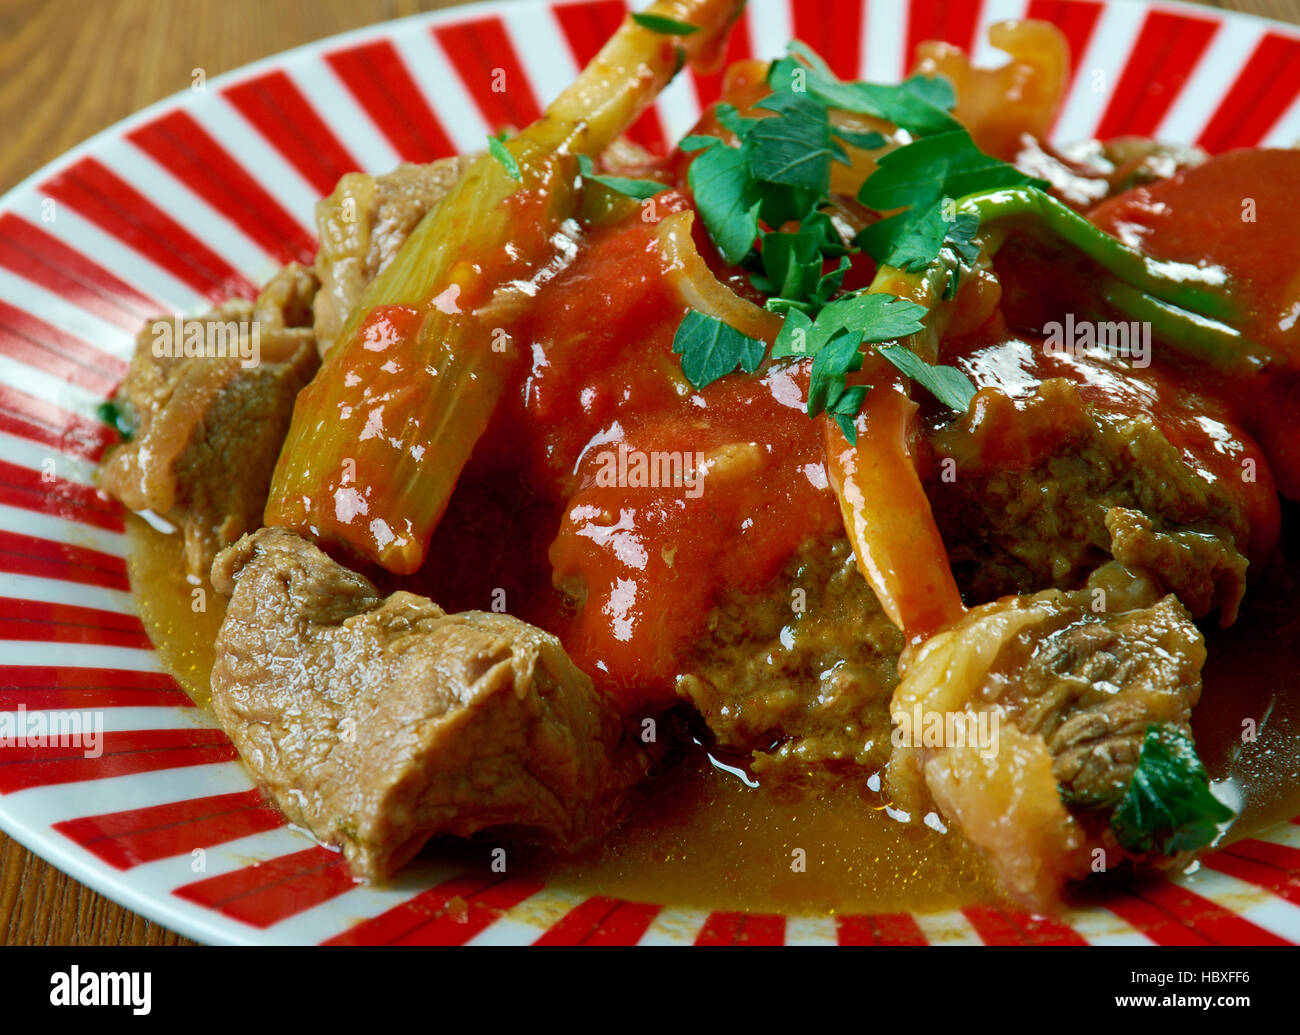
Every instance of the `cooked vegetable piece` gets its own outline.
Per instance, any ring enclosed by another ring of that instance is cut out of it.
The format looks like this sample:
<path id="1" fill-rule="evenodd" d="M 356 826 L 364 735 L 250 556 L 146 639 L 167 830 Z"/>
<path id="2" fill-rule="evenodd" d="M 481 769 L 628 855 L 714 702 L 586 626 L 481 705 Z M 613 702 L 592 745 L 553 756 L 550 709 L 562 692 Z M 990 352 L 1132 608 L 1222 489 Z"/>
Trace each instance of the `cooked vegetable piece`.
<path id="1" fill-rule="evenodd" d="M 839 500 L 844 523 L 860 569 L 890 618 L 912 642 L 919 642 L 960 617 L 965 612 L 931 508 L 916 470 L 909 446 L 910 421 L 917 405 L 907 395 L 905 378 L 879 355 L 870 354 L 865 368 L 873 386 L 856 418 L 856 442 L 850 442 L 836 424 L 827 419 L 822 426 L 830 480 Z"/>
<path id="2" fill-rule="evenodd" d="M 659 252 L 664 262 L 666 280 L 676 289 L 682 300 L 698 314 L 725 323 L 730 329 L 748 339 L 757 339 L 765 343 L 775 342 L 782 327 L 782 320 L 778 315 L 741 297 L 716 278 L 697 249 L 692 234 L 695 215 L 689 209 L 666 216 L 658 225 L 656 235 Z M 683 366 L 688 362 L 684 353 Z"/>
<path id="3" fill-rule="evenodd" d="M 398 574 L 417 570 L 459 475 L 521 358 L 508 329 L 529 299 L 530 281 L 548 262 L 563 261 L 573 242 L 562 230 L 577 206 L 577 154 L 601 154 L 679 70 L 683 58 L 709 56 L 741 6 L 740 0 L 658 0 L 647 15 L 689 22 L 701 30 L 683 37 L 665 36 L 628 19 L 578 78 L 535 123 L 501 145 L 518 166 L 521 182 L 490 151 L 479 157 L 448 196 L 415 229 L 397 257 L 370 286 L 318 376 L 298 398 L 293 423 L 277 468 L 264 520 L 346 546 Z"/>

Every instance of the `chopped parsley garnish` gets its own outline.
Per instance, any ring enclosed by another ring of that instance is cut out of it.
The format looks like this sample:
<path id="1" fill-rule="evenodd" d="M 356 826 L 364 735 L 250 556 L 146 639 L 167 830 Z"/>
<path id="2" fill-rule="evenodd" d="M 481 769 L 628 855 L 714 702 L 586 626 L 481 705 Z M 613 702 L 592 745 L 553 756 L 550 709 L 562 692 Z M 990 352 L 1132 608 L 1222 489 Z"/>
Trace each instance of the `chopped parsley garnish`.
<path id="1" fill-rule="evenodd" d="M 692 136 L 681 141 L 682 150 L 705 149 L 691 163 L 688 175 L 697 210 L 724 260 L 731 265 L 738 265 L 748 256 L 759 233 L 760 188 L 750 177 L 745 157 L 740 150 L 726 146 L 720 138 Z"/>
<path id="2" fill-rule="evenodd" d="M 942 77 L 928 78 L 915 76 L 895 86 L 862 82 L 845 82 L 838 79 L 816 52 L 798 40 L 789 45 L 790 55 L 775 62 L 769 75 L 769 82 L 775 90 L 809 94 L 827 107 L 881 118 L 918 137 L 962 129 L 961 123 L 950 113 L 955 104 L 955 93 L 950 82 Z"/>
<path id="3" fill-rule="evenodd" d="M 946 254 L 951 258 L 950 286 L 955 287 L 957 264 L 976 260 L 978 219 L 967 212 L 946 220 L 950 198 L 991 186 L 1032 182 L 1012 167 L 981 153 L 949 112 L 956 99 L 947 80 L 917 77 L 897 86 L 841 82 L 807 46 L 797 42 L 768 71 L 772 93 L 755 106 L 770 115 L 746 117 L 722 103 L 714 110 L 719 124 L 735 141 L 708 135 L 689 135 L 679 146 L 694 156 L 687 174 L 699 216 L 725 263 L 749 270 L 751 283 L 767 296 L 766 307 L 786 317 L 770 355 L 773 360 L 812 357 L 808 414 L 828 413 L 852 442 L 856 440 L 855 420 L 870 385 L 848 385 L 848 376 L 863 367 L 862 345 L 901 341 L 920 332 L 926 308 L 883 292 L 841 292 L 851 253 L 863 250 L 910 273 L 924 271 Z M 888 119 L 916 141 L 885 153 L 862 189 L 864 193 L 883 175 L 878 194 L 863 202 L 890 216 L 871 226 L 865 241 L 846 242 L 828 212 L 833 163 L 850 164 L 846 147 L 878 151 L 892 142 L 884 133 L 840 129 L 831 117 L 833 108 Z M 764 345 L 708 317 L 709 334 L 693 312 L 675 336 L 674 351 L 682 355 L 685 376 L 698 388 L 738 369 L 753 372 L 764 359 Z M 931 365 L 909 351 L 910 360 L 883 351 L 891 363 L 946 404 L 964 410 L 975 389 L 958 369 Z"/>
<path id="4" fill-rule="evenodd" d="M 682 355 L 683 372 L 692 385 L 701 388 L 733 372 L 739 368 L 750 374 L 757 370 L 763 359 L 766 348 L 764 343 L 741 333 L 719 319 L 691 310 L 676 330 L 672 352 Z"/>
<path id="5" fill-rule="evenodd" d="M 863 183 L 857 199 L 875 211 L 905 210 L 873 224 L 858 234 L 855 243 L 879 262 L 914 273 L 936 262 L 944 245 L 950 242 L 969 261 L 979 252 L 971 241 L 979 222 L 972 213 L 963 218 L 947 212 L 956 199 L 981 191 L 1027 186 L 1045 188 L 1048 184 L 1020 172 L 1017 168 L 981 152 L 965 129 L 928 136 L 881 156 L 878 170 Z"/>
<path id="6" fill-rule="evenodd" d="M 946 366 L 928 364 L 914 353 L 900 345 L 880 346 L 876 351 L 906 376 L 918 382 L 943 404 L 959 412 L 966 412 L 975 393 L 974 387 L 966 376 L 958 369 Z"/>
<path id="7" fill-rule="evenodd" d="M 505 169 L 506 173 L 517 182 L 522 182 L 522 175 L 517 161 L 504 144 L 506 135 L 503 130 L 499 135 L 488 135 L 488 147 L 491 154 Z"/>
<path id="8" fill-rule="evenodd" d="M 755 181 L 798 188 L 820 195 L 828 184 L 832 158 L 843 155 L 842 149 L 833 144 L 828 112 L 825 107 L 806 95 L 791 93 L 775 93 L 756 105 L 775 114 L 770 117 L 750 120 L 744 138 L 750 174 Z"/>
<path id="9" fill-rule="evenodd" d="M 578 157 L 580 172 L 584 180 L 595 182 L 615 192 L 641 200 L 649 198 L 668 189 L 667 185 L 654 180 L 605 175 L 595 173 L 593 163 L 590 157 L 581 153 Z"/>
<path id="10" fill-rule="evenodd" d="M 660 34 L 682 36 L 689 35 L 698 31 L 699 27 L 686 22 L 659 15 L 640 13 L 633 13 L 632 18 L 634 22 L 644 28 Z"/>
<path id="11" fill-rule="evenodd" d="M 1217 838 L 1219 825 L 1233 818 L 1236 813 L 1213 795 L 1206 770 L 1197 755 L 1190 737 L 1177 728 L 1166 725 L 1148 726 L 1137 767 L 1127 790 L 1111 817 L 1111 825 L 1120 843 L 1131 850 L 1175 855 L 1210 845 Z"/>
<path id="12" fill-rule="evenodd" d="M 99 404 L 96 410 L 96 414 L 101 421 L 116 430 L 123 440 L 128 441 L 133 437 L 135 430 L 135 423 L 115 400 L 109 399 Z"/>

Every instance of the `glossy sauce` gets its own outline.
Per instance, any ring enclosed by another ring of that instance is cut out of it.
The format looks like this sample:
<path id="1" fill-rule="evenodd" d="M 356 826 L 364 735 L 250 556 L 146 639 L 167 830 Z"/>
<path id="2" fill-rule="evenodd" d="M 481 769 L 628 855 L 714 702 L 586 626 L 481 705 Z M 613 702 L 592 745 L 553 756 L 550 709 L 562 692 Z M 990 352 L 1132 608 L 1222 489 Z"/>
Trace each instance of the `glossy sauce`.
<path id="1" fill-rule="evenodd" d="M 670 294 L 657 262 L 653 223 L 634 218 L 591 232 L 573 262 L 539 291 L 532 318 L 513 329 L 528 363 L 481 441 L 436 532 L 423 570 L 400 583 L 452 610 L 496 605 L 558 634 L 577 663 L 631 712 L 670 707 L 676 659 L 697 638 L 718 587 L 762 590 L 803 540 L 841 526 L 816 427 L 803 413 L 807 368 L 787 366 L 757 378 L 727 378 L 699 392 L 684 382 L 670 343 L 686 305 Z M 797 803 L 747 783 L 690 746 L 665 772 L 636 792 L 628 821 L 600 844 L 572 858 L 520 847 L 527 870 L 556 884 L 644 901 L 789 913 L 924 910 L 998 898 L 984 863 L 959 835 L 892 820 L 871 780 Z M 1254 584 L 1237 627 L 1206 630 L 1210 659 L 1194 724 L 1206 765 L 1241 801 L 1233 838 L 1300 811 L 1300 719 L 1297 528 L 1294 512 L 1282 539 L 1293 553 Z M 1217 403 L 1168 372 L 1120 380 L 1098 367 L 1045 360 L 1019 339 L 970 347 L 965 360 L 972 373 L 1029 390 L 1043 376 L 1066 375 L 1108 408 L 1154 416 L 1177 445 L 1210 476 L 1225 481 L 1252 444 Z M 132 577 L 146 625 L 168 669 L 203 703 L 221 603 L 208 589 L 208 610 L 195 615 L 191 586 L 179 578 L 179 544 L 132 519 Z M 686 486 L 602 484 L 600 454 L 620 452 L 668 455 L 708 469 L 697 497 Z M 1277 513 L 1271 485 L 1241 490 L 1260 530 L 1253 548 L 1277 536 Z M 436 849 L 476 857 L 485 850 L 473 840 Z M 1240 733 L 1247 718 L 1259 727 L 1256 742 L 1242 745 Z M 794 867 L 796 849 L 804 852 L 806 870 Z M 681 204 L 669 197 L 661 216 Z"/>
<path id="2" fill-rule="evenodd" d="M 712 765 L 704 751 L 693 747 L 635 793 L 627 821 L 598 845 L 571 857 L 522 846 L 512 850 L 526 873 L 585 894 L 608 894 L 646 902 L 791 913 L 923 911 L 970 903 L 1002 900 L 982 859 L 959 835 L 892 820 L 874 780 L 842 786 L 820 798 L 792 802 L 766 789 L 749 787 L 735 772 Z M 1300 813 L 1300 616 L 1293 603 L 1300 592 L 1300 515 L 1292 509 L 1284 538 L 1289 553 L 1247 597 L 1238 624 L 1230 629 L 1204 627 L 1209 651 L 1203 695 L 1192 719 L 1199 752 L 1224 795 L 1238 801 L 1242 813 L 1227 837 L 1233 841 Z M 166 667 L 199 704 L 208 705 L 212 645 L 223 609 L 220 597 L 207 592 L 213 606 L 196 615 L 192 608 L 193 587 L 184 578 L 180 537 L 162 535 L 132 515 L 128 520 L 131 578 L 143 621 Z M 438 842 L 430 852 L 486 863 L 494 841 Z M 1250 717 L 1259 729 L 1255 743 L 1242 744 L 1242 722 Z M 805 851 L 806 872 L 792 870 L 794 849 Z"/>
<path id="3" fill-rule="evenodd" d="M 462 599 L 467 577 L 477 587 L 478 601 L 467 606 L 486 607 L 493 588 L 505 588 L 510 610 L 557 634 L 579 666 L 630 710 L 657 711 L 674 704 L 675 659 L 699 636 L 717 591 L 725 585 L 753 593 L 765 587 L 802 542 L 839 528 L 838 506 L 828 484 L 817 426 L 805 416 L 806 365 L 781 366 L 758 378 L 726 378 L 697 391 L 683 377 L 671 341 L 687 307 L 665 279 L 653 221 L 634 216 L 590 234 L 574 262 L 538 291 L 532 313 L 515 331 L 532 363 L 487 432 L 451 505 L 452 519 L 436 531 L 426 569 L 416 581 L 434 600 Z M 455 560 L 467 524 L 491 522 L 491 510 L 507 509 L 523 518 L 491 541 L 521 553 L 507 584 L 485 585 Z M 554 574 L 555 585 L 520 585 L 520 572 Z M 682 206 L 681 196 L 657 199 L 659 219 Z"/>

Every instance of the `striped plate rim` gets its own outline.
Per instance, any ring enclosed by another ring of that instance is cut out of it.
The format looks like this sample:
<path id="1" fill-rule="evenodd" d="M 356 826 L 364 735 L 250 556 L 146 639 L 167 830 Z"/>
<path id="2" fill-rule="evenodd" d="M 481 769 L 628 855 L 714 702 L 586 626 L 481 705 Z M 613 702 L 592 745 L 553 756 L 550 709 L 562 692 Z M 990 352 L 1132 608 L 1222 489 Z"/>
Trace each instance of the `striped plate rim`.
<path id="1" fill-rule="evenodd" d="M 1145 883 L 1054 919 L 987 905 L 927 914 L 807 917 L 702 910 L 624 901 L 425 858 L 384 889 L 353 885 L 335 854 L 316 845 L 260 800 L 227 739 L 160 668 L 130 596 L 121 511 L 92 490 L 90 470 L 109 439 L 93 411 L 124 373 L 135 328 L 156 311 L 196 312 L 227 294 L 248 294 L 282 262 L 311 256 L 313 202 L 352 167 L 374 172 L 479 146 L 489 129 L 527 122 L 597 48 L 626 10 L 623 0 L 478 4 L 367 27 L 281 53 L 166 99 L 95 135 L 0 198 L 0 713 L 92 709 L 104 716 L 103 755 L 89 760 L 68 749 L 8 748 L 0 761 L 0 828 L 79 880 L 129 908 L 200 941 L 237 943 L 844 944 L 1294 943 L 1300 940 L 1300 819 L 1218 851 L 1187 878 Z M 1218 150 L 1258 143 L 1289 145 L 1300 139 L 1300 30 L 1261 19 L 1175 3 L 1079 0 L 752 0 L 727 57 L 773 56 L 792 35 L 810 42 L 844 75 L 895 81 L 919 39 L 944 39 L 991 61 L 984 33 L 991 22 L 1026 15 L 1055 21 L 1069 38 L 1077 62 L 1054 140 L 1137 132 Z M 718 92 L 718 79 L 689 73 L 672 85 L 632 135 L 658 147 L 683 133 Z"/>

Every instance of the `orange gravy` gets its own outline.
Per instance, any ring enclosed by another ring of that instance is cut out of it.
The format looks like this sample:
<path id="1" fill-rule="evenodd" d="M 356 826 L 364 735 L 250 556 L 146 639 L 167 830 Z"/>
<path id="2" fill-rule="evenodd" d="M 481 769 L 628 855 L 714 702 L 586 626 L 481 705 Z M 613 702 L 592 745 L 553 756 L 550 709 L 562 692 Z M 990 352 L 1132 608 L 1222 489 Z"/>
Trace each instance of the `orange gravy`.
<path id="1" fill-rule="evenodd" d="M 512 867 L 556 886 L 634 900 L 691 907 L 803 914 L 932 911 L 980 902 L 1002 901 L 990 871 L 976 851 L 959 835 L 891 819 L 883 809 L 887 801 L 868 786 L 843 786 L 821 797 L 795 802 L 747 785 L 733 773 L 713 765 L 703 751 L 695 747 L 636 793 L 627 822 L 596 846 L 572 856 L 534 848 L 512 847 Z M 1234 630 L 1209 629 L 1206 687 L 1194 724 L 1201 753 L 1214 780 L 1229 780 L 1231 792 L 1240 796 L 1242 814 L 1230 834 L 1232 840 L 1300 812 L 1300 612 L 1293 603 L 1300 565 L 1294 555 L 1278 578 L 1286 599 L 1271 599 L 1268 584 L 1260 598 L 1247 604 Z M 130 574 L 144 624 L 166 668 L 201 706 L 210 705 L 209 674 L 225 601 L 208 587 L 186 581 L 178 537 L 166 536 L 131 516 Z M 477 838 L 462 842 L 441 841 L 432 849 L 441 855 L 487 862 L 493 843 Z M 1252 718 L 1259 730 L 1256 742 L 1242 745 L 1243 720 Z"/>

